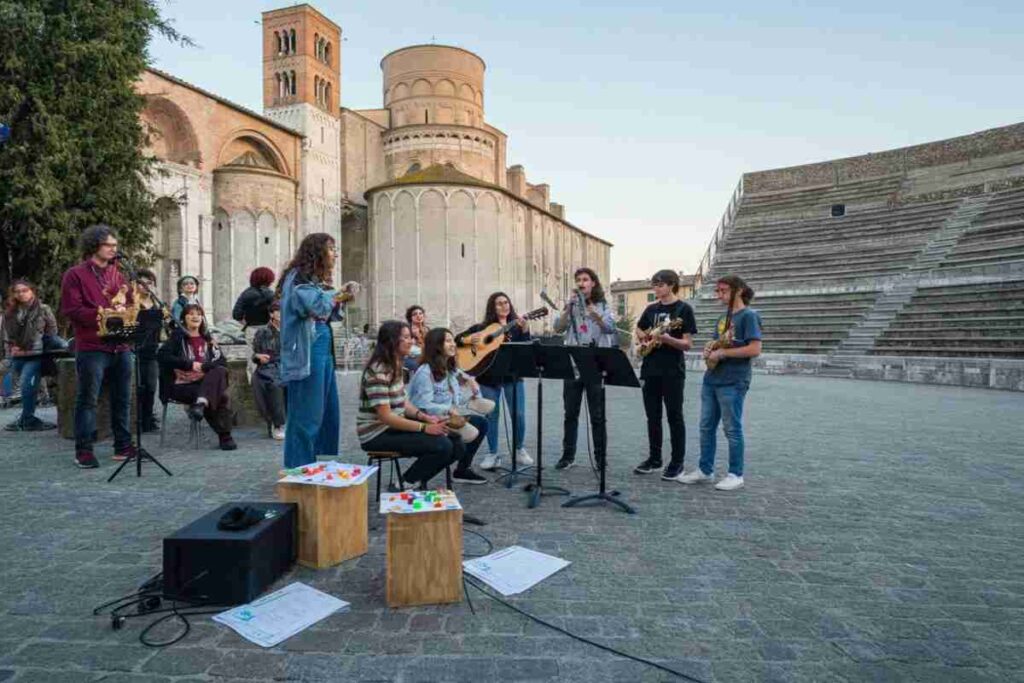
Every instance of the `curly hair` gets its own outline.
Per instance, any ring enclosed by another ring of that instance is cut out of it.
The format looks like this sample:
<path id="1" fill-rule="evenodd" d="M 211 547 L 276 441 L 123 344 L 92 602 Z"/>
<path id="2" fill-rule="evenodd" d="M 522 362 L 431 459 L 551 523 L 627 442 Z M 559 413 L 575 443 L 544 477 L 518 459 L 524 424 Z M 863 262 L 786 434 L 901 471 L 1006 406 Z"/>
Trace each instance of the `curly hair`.
<path id="1" fill-rule="evenodd" d="M 424 346 L 419 365 L 426 365 L 430 367 L 432 376 L 435 381 L 439 381 L 445 378 L 448 374 L 456 370 L 456 359 L 445 355 L 445 346 L 446 338 L 450 335 L 454 338 L 453 333 L 448 329 L 439 327 L 430 329 L 425 336 Z"/>
<path id="2" fill-rule="evenodd" d="M 411 326 L 412 322 L 412 318 L 416 311 L 424 312 L 425 314 L 425 309 L 421 305 L 415 304 L 408 307 L 405 312 L 405 319 Z"/>
<path id="3" fill-rule="evenodd" d="M 33 303 L 38 302 L 38 295 L 36 286 L 27 279 L 14 279 L 8 288 L 5 309 L 5 314 L 12 317 L 15 313 L 19 303 L 15 295 L 15 288 L 19 286 L 24 286 L 30 289 L 33 294 Z"/>
<path id="4" fill-rule="evenodd" d="M 334 238 L 326 233 L 312 233 L 303 238 L 295 254 L 283 271 L 276 288 L 277 294 L 281 295 L 284 281 L 291 272 L 295 271 L 297 280 L 312 282 L 330 283 L 332 279 L 331 269 L 328 265 L 328 248 L 335 244 Z"/>
<path id="5" fill-rule="evenodd" d="M 754 291 L 739 276 L 728 274 L 717 279 L 716 284 L 723 284 L 729 286 L 731 291 L 730 294 L 729 309 L 731 310 L 737 295 L 739 296 L 745 305 L 749 305 L 754 296 Z"/>
<path id="6" fill-rule="evenodd" d="M 399 353 L 400 340 L 403 329 L 409 329 L 408 324 L 403 321 L 395 320 L 389 320 L 382 323 L 378 331 L 376 342 L 364 370 L 378 364 L 389 369 L 392 379 L 402 371 L 402 359 Z"/>
<path id="7" fill-rule="evenodd" d="M 79 241 L 80 248 L 83 258 L 90 258 L 98 252 L 100 245 L 107 241 L 108 238 L 117 236 L 113 228 L 105 224 L 94 224 L 84 229 L 80 236 Z"/>
<path id="8" fill-rule="evenodd" d="M 261 266 L 256 268 L 251 271 L 249 279 L 250 286 L 254 288 L 269 287 L 273 282 L 276 276 L 271 268 Z"/>
<path id="9" fill-rule="evenodd" d="M 581 267 L 576 269 L 573 275 L 574 279 L 582 274 L 586 274 L 592 280 L 594 284 L 589 297 L 590 303 L 601 303 L 606 301 L 606 300 L 600 280 L 596 272 L 592 269 L 588 267 Z"/>
<path id="10" fill-rule="evenodd" d="M 518 317 L 510 298 L 507 294 L 501 291 L 498 291 L 491 294 L 488 298 L 485 306 L 484 325 L 489 325 L 498 321 L 498 317 L 496 311 L 496 302 L 499 297 L 505 297 L 509 302 L 509 312 L 507 320 L 509 323 Z"/>

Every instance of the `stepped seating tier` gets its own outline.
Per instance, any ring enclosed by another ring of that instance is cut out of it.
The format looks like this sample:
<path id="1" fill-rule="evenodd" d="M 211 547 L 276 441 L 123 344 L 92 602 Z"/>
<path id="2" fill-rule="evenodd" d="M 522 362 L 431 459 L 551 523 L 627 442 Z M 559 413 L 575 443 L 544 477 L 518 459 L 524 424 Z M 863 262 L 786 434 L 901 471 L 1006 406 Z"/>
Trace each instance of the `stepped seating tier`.
<path id="1" fill-rule="evenodd" d="M 1004 358 L 1024 358 L 1024 280 L 1017 281 L 920 288 L 876 342 L 870 353 L 878 355 L 951 356 L 974 356 Z"/>
<path id="2" fill-rule="evenodd" d="M 942 263 L 942 267 L 952 267 L 965 265 L 992 265 L 1024 260 L 1024 188 L 999 193 L 994 195 L 986 209 L 973 223 L 970 229 L 961 236 L 956 245 Z"/>

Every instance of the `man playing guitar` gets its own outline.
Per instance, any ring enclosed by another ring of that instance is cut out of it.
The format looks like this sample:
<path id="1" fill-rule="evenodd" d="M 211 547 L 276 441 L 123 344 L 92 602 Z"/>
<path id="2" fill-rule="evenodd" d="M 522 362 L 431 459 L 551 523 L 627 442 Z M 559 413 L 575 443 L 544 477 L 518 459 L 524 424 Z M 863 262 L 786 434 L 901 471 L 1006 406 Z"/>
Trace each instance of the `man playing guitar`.
<path id="1" fill-rule="evenodd" d="M 649 444 L 649 456 L 633 470 L 638 474 L 647 474 L 662 468 L 662 403 L 664 405 L 670 432 L 671 458 L 661 477 L 668 481 L 682 474 L 685 449 L 685 428 L 682 409 L 685 379 L 685 352 L 692 347 L 691 335 L 696 334 L 697 330 L 692 307 L 677 297 L 680 281 L 678 274 L 674 270 L 664 269 L 652 275 L 651 284 L 656 300 L 645 309 L 637 324 L 636 337 L 644 356 L 641 368 L 642 391 L 646 415 Z"/>

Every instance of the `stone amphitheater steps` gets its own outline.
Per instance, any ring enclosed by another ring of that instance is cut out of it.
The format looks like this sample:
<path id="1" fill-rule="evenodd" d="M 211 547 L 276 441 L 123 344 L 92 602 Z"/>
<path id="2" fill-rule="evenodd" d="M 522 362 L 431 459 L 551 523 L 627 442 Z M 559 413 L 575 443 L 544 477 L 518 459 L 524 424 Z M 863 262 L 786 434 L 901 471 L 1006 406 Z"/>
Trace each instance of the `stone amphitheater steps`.
<path id="1" fill-rule="evenodd" d="M 984 211 L 992 200 L 992 194 L 984 194 L 979 196 L 966 198 L 928 243 L 922 251 L 910 269 L 912 273 L 916 273 L 931 270 L 942 264 L 961 238 L 971 227 L 974 222 Z"/>

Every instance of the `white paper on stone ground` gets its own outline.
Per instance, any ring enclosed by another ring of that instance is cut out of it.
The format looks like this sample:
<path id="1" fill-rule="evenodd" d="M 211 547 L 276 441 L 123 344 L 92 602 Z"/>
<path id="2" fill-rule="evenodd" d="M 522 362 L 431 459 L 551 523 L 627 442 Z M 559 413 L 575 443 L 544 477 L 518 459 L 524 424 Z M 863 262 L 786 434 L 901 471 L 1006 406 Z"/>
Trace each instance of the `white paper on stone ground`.
<path id="1" fill-rule="evenodd" d="M 262 647 L 272 647 L 336 612 L 349 610 L 349 603 L 315 589 L 301 582 L 295 582 L 253 602 L 213 616 L 213 620 L 231 628 L 244 638 Z"/>
<path id="2" fill-rule="evenodd" d="M 521 593 L 543 580 L 571 564 L 565 560 L 518 546 L 512 546 L 486 556 L 464 561 L 463 566 L 466 572 L 487 584 L 505 596 Z"/>

